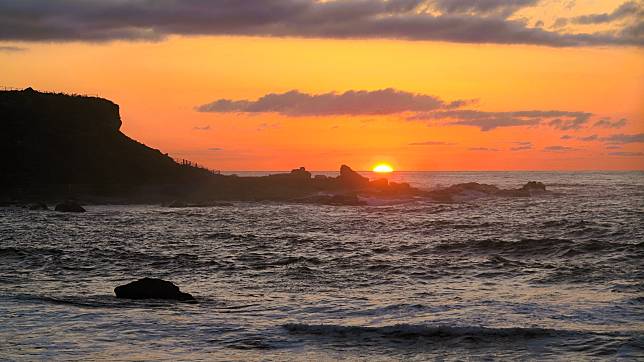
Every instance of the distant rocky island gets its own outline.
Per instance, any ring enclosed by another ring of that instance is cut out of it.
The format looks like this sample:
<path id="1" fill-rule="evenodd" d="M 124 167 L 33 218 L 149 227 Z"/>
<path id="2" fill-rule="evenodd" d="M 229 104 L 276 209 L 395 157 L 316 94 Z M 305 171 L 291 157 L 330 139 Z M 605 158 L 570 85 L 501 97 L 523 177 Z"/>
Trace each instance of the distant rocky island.
<path id="1" fill-rule="evenodd" d="M 241 177 L 234 175 L 222 175 L 188 163 L 178 163 L 166 154 L 129 138 L 120 131 L 121 123 L 118 105 L 108 100 L 95 97 L 40 92 L 29 88 L 19 91 L 0 91 L 0 151 L 4 157 L 4 162 L 0 163 L 0 201 L 4 204 L 32 202 L 56 202 L 73 199 L 86 203 L 163 203 L 173 207 L 224 205 L 223 201 L 281 201 L 337 205 L 363 205 L 365 197 L 402 198 L 427 197 L 440 202 L 451 202 L 464 193 L 507 196 L 529 196 L 536 192 L 545 192 L 545 185 L 533 181 L 516 190 L 501 190 L 494 186 L 474 183 L 456 185 L 440 190 L 421 190 L 404 183 L 389 182 L 386 178 L 370 180 L 343 164 L 338 177 L 314 176 L 302 167 L 287 173 L 256 177 Z"/>

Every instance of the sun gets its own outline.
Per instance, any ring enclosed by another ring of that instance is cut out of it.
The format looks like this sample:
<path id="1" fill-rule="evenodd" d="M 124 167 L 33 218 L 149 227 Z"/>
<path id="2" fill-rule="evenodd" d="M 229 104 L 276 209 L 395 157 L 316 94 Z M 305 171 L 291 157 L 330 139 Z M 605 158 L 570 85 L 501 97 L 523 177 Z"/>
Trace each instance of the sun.
<path id="1" fill-rule="evenodd" d="M 378 173 L 390 173 L 394 171 L 392 167 L 392 166 L 389 165 L 384 163 L 382 163 L 374 166 L 372 171 Z"/>

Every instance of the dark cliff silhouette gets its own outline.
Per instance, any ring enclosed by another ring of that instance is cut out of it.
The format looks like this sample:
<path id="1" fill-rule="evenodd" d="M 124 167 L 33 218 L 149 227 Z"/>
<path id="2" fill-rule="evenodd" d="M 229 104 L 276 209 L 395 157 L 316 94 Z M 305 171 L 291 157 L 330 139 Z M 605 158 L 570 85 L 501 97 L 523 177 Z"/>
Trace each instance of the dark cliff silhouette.
<path id="1" fill-rule="evenodd" d="M 172 185 L 201 182 L 211 174 L 206 170 L 176 163 L 172 158 L 129 138 L 120 131 L 121 123 L 118 105 L 101 98 L 37 92 L 29 88 L 22 91 L 0 91 L 0 153 L 2 157 L 0 164 L 0 182 L 5 192 L 20 190 L 34 191 L 39 190 L 43 193 L 53 193 L 59 190 L 80 189 L 90 193 L 94 192 L 111 194 L 137 191 L 142 185 Z"/>

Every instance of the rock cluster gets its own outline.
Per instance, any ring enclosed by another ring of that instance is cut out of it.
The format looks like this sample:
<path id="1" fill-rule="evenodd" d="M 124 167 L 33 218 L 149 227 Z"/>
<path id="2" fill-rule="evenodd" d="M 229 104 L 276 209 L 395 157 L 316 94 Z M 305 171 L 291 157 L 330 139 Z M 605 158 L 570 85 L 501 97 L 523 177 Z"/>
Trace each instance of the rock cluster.
<path id="1" fill-rule="evenodd" d="M 501 189 L 493 185 L 481 184 L 474 182 L 458 184 L 450 186 L 446 188 L 426 192 L 425 196 L 439 202 L 452 202 L 463 198 L 467 198 L 487 196 L 520 197 L 528 197 L 533 195 L 547 192 L 546 187 L 542 182 L 530 181 L 520 188 L 516 189 Z"/>

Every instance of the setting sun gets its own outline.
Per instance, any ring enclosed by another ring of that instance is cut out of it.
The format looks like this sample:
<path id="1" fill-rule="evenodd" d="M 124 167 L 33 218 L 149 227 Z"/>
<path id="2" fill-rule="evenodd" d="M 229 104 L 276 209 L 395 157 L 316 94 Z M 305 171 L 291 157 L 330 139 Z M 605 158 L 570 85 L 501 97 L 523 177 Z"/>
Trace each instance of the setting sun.
<path id="1" fill-rule="evenodd" d="M 389 173 L 393 172 L 393 168 L 390 165 L 386 164 L 379 164 L 375 166 L 374 165 L 373 172 L 380 173 Z"/>

